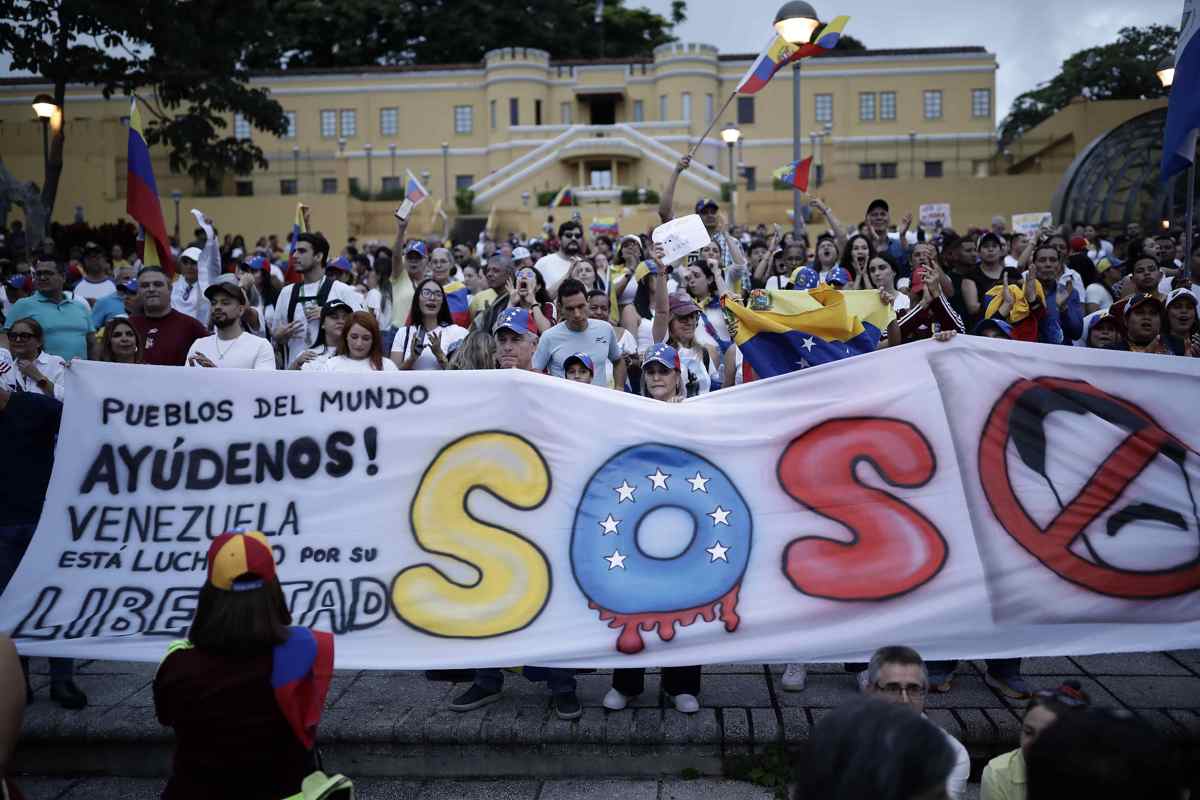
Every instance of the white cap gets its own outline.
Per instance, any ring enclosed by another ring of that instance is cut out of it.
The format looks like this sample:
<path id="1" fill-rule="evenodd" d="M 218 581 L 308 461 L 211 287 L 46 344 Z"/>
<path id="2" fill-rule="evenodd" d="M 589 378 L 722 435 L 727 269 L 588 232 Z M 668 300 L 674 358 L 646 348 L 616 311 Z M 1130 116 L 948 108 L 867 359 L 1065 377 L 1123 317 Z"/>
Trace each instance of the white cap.
<path id="1" fill-rule="evenodd" d="M 517 260 L 529 258 L 532 258 L 532 254 L 526 247 L 518 246 L 512 250 L 512 260 Z"/>
<path id="2" fill-rule="evenodd" d="M 180 252 L 180 258 L 186 258 L 198 263 L 202 253 L 201 249 L 197 247 L 190 247 Z"/>

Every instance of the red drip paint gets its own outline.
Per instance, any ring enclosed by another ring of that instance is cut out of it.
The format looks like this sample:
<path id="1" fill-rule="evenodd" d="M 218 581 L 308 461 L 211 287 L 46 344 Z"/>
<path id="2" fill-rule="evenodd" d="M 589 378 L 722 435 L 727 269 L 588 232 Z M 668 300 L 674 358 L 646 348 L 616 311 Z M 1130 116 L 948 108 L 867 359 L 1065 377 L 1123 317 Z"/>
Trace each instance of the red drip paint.
<path id="1" fill-rule="evenodd" d="M 656 629 L 661 640 L 670 642 L 676 634 L 675 625 L 689 626 L 701 618 L 706 622 L 713 622 L 717 616 L 717 606 L 720 606 L 720 618 L 728 632 L 734 632 L 741 622 L 736 609 L 741 583 L 734 585 L 730 591 L 710 604 L 668 613 L 619 614 L 602 608 L 590 601 L 588 607 L 598 610 L 600 619 L 609 622 L 609 628 L 623 628 L 617 640 L 617 651 L 626 654 L 636 654 L 645 648 L 640 631 L 652 632 Z"/>

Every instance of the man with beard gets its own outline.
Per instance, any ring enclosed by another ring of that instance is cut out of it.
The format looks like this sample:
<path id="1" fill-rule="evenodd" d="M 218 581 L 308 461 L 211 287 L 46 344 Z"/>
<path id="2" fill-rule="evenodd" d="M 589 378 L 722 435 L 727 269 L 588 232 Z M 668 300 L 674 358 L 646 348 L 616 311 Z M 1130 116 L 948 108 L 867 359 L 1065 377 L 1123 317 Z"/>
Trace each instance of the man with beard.
<path id="1" fill-rule="evenodd" d="M 560 225 L 558 232 L 559 242 L 559 250 L 539 259 L 534 266 L 541 273 L 551 297 L 556 297 L 559 285 L 566 277 L 573 260 L 582 256 L 583 232 L 581 224 L 574 220 L 569 220 Z"/>
<path id="2" fill-rule="evenodd" d="M 207 330 L 196 319 L 172 308 L 169 284 L 164 271 L 158 266 L 146 266 L 138 274 L 138 293 L 142 303 L 142 314 L 130 316 L 130 322 L 144 340 L 144 360 L 146 364 L 170 366 L 184 366 L 188 352 L 195 341 L 206 336 Z"/>
<path id="3" fill-rule="evenodd" d="M 281 290 L 276 301 L 271 328 L 275 342 L 284 347 L 284 364 L 291 364 L 306 349 L 312 346 L 318 334 L 321 308 L 332 299 L 339 299 L 356 311 L 363 309 L 363 298 L 354 287 L 325 275 L 330 243 L 319 233 L 304 233 L 299 235 L 294 252 L 295 264 L 301 275 L 302 282 L 289 284 Z"/>
<path id="4" fill-rule="evenodd" d="M 1171 354 L 1160 339 L 1160 335 L 1164 305 L 1156 294 L 1139 293 L 1131 296 L 1124 303 L 1125 330 L 1124 337 L 1109 345 L 1105 349 L 1158 354 Z"/>
<path id="5" fill-rule="evenodd" d="M 213 368 L 214 367 L 265 370 L 275 370 L 274 351 L 267 340 L 244 331 L 241 320 L 247 301 L 237 275 L 223 274 L 204 291 L 211 307 L 211 321 L 216 330 L 216 334 L 196 340 L 188 351 L 186 362 L 188 366 Z"/>

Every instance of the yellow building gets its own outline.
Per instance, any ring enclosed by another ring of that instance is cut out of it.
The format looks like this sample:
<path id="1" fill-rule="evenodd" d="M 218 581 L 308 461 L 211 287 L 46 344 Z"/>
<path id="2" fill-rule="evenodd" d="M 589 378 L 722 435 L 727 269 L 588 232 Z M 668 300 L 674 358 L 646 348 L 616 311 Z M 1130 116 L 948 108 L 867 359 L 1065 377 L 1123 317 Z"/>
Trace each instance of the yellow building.
<path id="1" fill-rule="evenodd" d="M 640 59 L 557 61 L 541 50 L 513 47 L 494 49 L 478 64 L 299 71 L 257 76 L 252 83 L 269 91 L 289 115 L 289 132 L 282 139 L 253 130 L 241 119 L 230 120 L 230 131 L 258 142 L 271 163 L 268 170 L 201 183 L 170 172 L 165 152 L 154 151 L 154 165 L 168 229 L 175 223 L 171 192 L 180 192 L 185 238 L 191 229 L 186 210 L 201 206 L 226 231 L 252 236 L 289 229 L 297 199 L 312 205 L 315 224 L 333 237 L 387 238 L 395 228 L 390 215 L 407 169 L 424 180 L 433 197 L 417 211 L 415 227 L 433 229 L 432 211 L 439 197 L 454 216 L 454 196 L 461 188 L 474 192 L 474 214 L 494 214 L 498 231 L 537 231 L 546 217 L 537 195 L 571 185 L 583 218 L 618 217 L 624 230 L 643 230 L 656 219 L 651 205 L 637 202 L 639 188 L 662 192 L 677 159 L 715 122 L 675 195 L 677 211 L 691 208 L 700 196 L 718 196 L 730 175 L 729 153 L 718 132 L 727 123 L 735 123 L 743 135 L 734 155 L 739 164 L 738 221 L 787 223 L 792 192 L 773 188 L 771 173 L 792 160 L 792 69 L 784 68 L 758 95 L 737 97 L 720 113 L 756 54 L 722 54 L 709 45 L 673 42 Z M 812 186 L 846 222 L 859 218 L 872 197 L 888 197 L 896 220 L 922 203 L 950 203 L 955 225 L 986 224 L 993 215 L 1045 209 L 1054 183 L 1023 176 L 993 177 L 996 57 L 980 46 L 840 52 L 804 61 L 801 72 L 803 155 L 815 157 Z M 92 86 L 70 86 L 65 106 L 66 158 L 54 219 L 100 222 L 124 216 L 127 98 L 104 99 Z M 42 181 L 42 140 L 29 101 L 47 87 L 19 77 L 0 83 L 0 155 L 19 180 Z M 361 198 L 388 192 L 387 201 Z"/>

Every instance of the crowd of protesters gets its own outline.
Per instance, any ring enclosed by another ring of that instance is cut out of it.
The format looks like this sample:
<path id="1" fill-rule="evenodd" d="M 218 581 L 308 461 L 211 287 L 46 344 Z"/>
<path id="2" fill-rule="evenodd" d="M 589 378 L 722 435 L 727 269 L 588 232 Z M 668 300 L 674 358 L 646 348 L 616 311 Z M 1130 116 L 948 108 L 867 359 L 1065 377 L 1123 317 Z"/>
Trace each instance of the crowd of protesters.
<path id="1" fill-rule="evenodd" d="M 65 252 L 48 236 L 30 248 L 24 231 L 8 230 L 1 253 L 3 338 L 0 342 L 0 433 L 27 452 L 42 449 L 46 462 L 24 472 L 31 501 L 0 505 L 0 591 L 11 577 L 34 532 L 40 510 L 36 483 L 47 480 L 67 370 L 74 359 L 179 367 L 346 372 L 520 368 L 671 403 L 756 379 L 736 344 L 724 301 L 746 301 L 754 290 L 816 289 L 873 290 L 897 315 L 880 337 L 880 348 L 966 333 L 1053 345 L 1200 357 L 1199 287 L 1189 278 L 1200 266 L 1199 245 L 1189 255 L 1176 232 L 1144 234 L 1135 223 L 1118 230 L 1079 223 L 1043 228 L 1031 234 L 1009 231 L 1001 217 L 985 230 L 913 229 L 910 213 L 895 226 L 886 200 L 870 202 L 859 221 L 846 225 L 819 199 L 810 204 L 827 229 L 814 237 L 766 225 L 728 226 L 716 202 L 704 198 L 694 206 L 712 240 L 678 264 L 666 265 L 647 235 L 588 235 L 577 217 L 546 225 L 541 237 L 515 233 L 466 243 L 410 238 L 402 218 L 393 243 L 347 241 L 338 250 L 319 232 L 303 233 L 290 243 L 268 234 L 249 247 L 241 236 L 219 233 L 214 222 L 197 211 L 194 240 L 178 248 L 175 272 L 92 242 Z M 850 665 L 865 692 L 922 710 L 925 693 L 950 691 L 955 663 L 925 663 L 909 649 L 892 647 L 867 665 Z M 1062 687 L 1049 699 L 1025 685 L 1018 659 L 989 661 L 987 682 L 1008 697 L 1030 701 L 1025 727 L 1046 726 L 1087 700 L 1075 687 Z M 274 614 L 258 631 L 256 672 L 269 670 L 293 634 L 273 595 L 276 577 L 250 569 L 248 580 L 267 594 L 247 593 L 231 615 Z M 245 635 L 213 630 L 197 611 L 191 652 L 176 656 L 161 683 L 187 693 L 192 673 L 219 669 Z M 985 797 L 1019 797 L 1028 770 L 1031 798 L 1035 759 L 1023 736 L 1022 749 L 992 762 L 985 773 Z M 913 779 L 947 784 L 950 797 L 961 797 L 966 751 L 930 736 L 930 766 Z M 702 668 L 665 669 L 663 685 L 673 707 L 684 714 L 698 711 Z M 500 698 L 503 671 L 474 670 L 472 683 L 449 707 L 466 713 Z M 541 670 L 560 718 L 581 716 L 572 670 Z M 81 708 L 88 700 L 73 680 L 70 660 L 51 662 L 51 696 L 64 707 Z M 618 712 L 645 688 L 643 670 L 618 670 L 603 705 Z M 155 682 L 161 720 L 176 726 L 212 724 L 170 701 Z M 659 209 L 664 222 L 672 218 L 675 182 L 690 162 L 685 156 L 677 166 Z M 805 689 L 805 666 L 788 664 L 781 683 L 789 692 Z M 294 747 L 279 756 L 296 775 L 314 765 Z M 216 589 L 230 591 L 242 574 L 231 574 Z M 913 748 L 923 747 L 920 729 L 912 728 Z M 857 724 L 846 718 L 847 747 Z"/>

